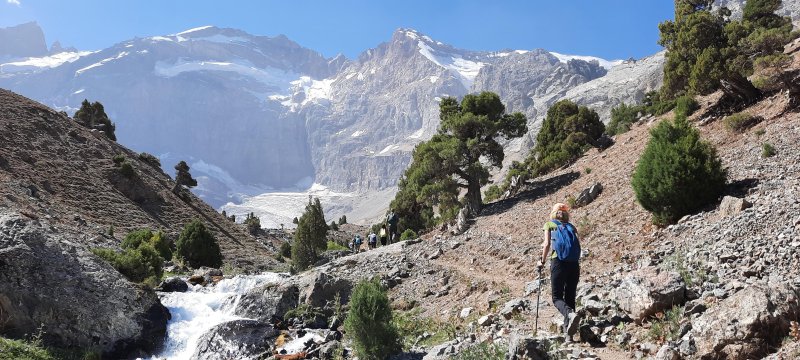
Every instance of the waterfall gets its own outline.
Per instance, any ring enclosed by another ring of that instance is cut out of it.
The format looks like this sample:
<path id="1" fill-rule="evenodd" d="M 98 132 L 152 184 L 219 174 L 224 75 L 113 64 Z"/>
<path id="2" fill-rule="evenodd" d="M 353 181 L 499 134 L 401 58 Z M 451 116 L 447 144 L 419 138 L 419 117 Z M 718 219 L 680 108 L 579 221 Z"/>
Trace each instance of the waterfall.
<path id="1" fill-rule="evenodd" d="M 265 273 L 260 275 L 241 275 L 222 280 L 215 285 L 204 287 L 199 285 L 191 286 L 187 292 L 158 293 L 162 304 L 170 310 L 171 318 L 167 325 L 167 338 L 161 352 L 150 359 L 154 360 L 166 359 L 173 360 L 190 359 L 196 348 L 199 338 L 214 326 L 225 322 L 242 318 L 233 313 L 241 296 L 251 289 L 272 282 L 276 282 L 286 277 L 286 274 L 272 273 Z"/>

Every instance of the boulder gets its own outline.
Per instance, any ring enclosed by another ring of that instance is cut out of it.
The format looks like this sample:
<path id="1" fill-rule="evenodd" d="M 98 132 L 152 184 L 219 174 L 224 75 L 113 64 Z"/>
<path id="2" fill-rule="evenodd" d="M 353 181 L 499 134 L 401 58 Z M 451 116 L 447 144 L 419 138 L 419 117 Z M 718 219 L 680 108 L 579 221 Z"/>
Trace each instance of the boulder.
<path id="1" fill-rule="evenodd" d="M 655 355 L 654 360 L 680 360 L 681 358 L 679 351 L 669 344 L 664 344 Z"/>
<path id="2" fill-rule="evenodd" d="M 71 234 L 68 229 L 55 230 L 51 224 L 30 219 L 16 213 L 0 211 L 0 313 L 5 315 L 0 330 L 6 337 L 19 338 L 36 333 L 41 326 L 44 344 L 50 346 L 101 350 L 107 358 L 122 358 L 145 355 L 157 351 L 164 341 L 169 313 L 152 290 L 129 282 L 117 271 L 76 241 L 83 234 Z"/>
<path id="3" fill-rule="evenodd" d="M 530 301 L 523 299 L 514 299 L 507 302 L 499 313 L 502 316 L 506 319 L 511 319 L 514 315 L 519 314 L 523 310 L 530 308 Z"/>
<path id="4" fill-rule="evenodd" d="M 730 196 L 724 196 L 719 206 L 719 215 L 722 217 L 726 217 L 730 216 L 735 215 L 748 208 L 752 206 L 752 204 L 746 200 L 742 198 L 738 198 Z"/>
<path id="5" fill-rule="evenodd" d="M 297 307 L 299 296 L 299 291 L 296 285 L 290 284 L 271 283 L 250 290 L 241 297 L 236 305 L 235 314 L 246 318 L 259 320 L 263 322 L 269 322 L 274 318 L 283 318 L 286 312 Z"/>
<path id="6" fill-rule="evenodd" d="M 786 285 L 772 286 L 757 284 L 744 289 L 713 306 L 692 322 L 693 333 L 698 357 L 706 359 L 726 358 L 731 359 L 745 359 L 761 357 L 767 349 L 779 347 L 784 336 L 788 333 L 791 319 L 796 319 L 800 312 L 798 289 Z"/>
<path id="7" fill-rule="evenodd" d="M 184 280 L 179 277 L 170 277 L 163 281 L 162 281 L 157 290 L 164 292 L 186 292 L 188 289 L 188 284 Z"/>
<path id="8" fill-rule="evenodd" d="M 271 355 L 271 349 L 279 332 L 272 325 L 255 320 L 234 320 L 217 325 L 201 336 L 191 359 L 196 360 L 261 359 Z"/>
<path id="9" fill-rule="evenodd" d="M 602 185 L 598 182 L 591 186 L 581 191 L 575 199 L 575 207 L 579 207 L 586 206 L 597 198 L 603 189 Z"/>
<path id="10" fill-rule="evenodd" d="M 299 279 L 297 285 L 300 290 L 299 301 L 315 307 L 324 307 L 328 301 L 334 299 L 338 293 L 343 304 L 349 302 L 349 298 L 352 290 L 353 284 L 348 280 L 335 277 L 324 272 L 309 272 L 308 274 Z"/>
<path id="11" fill-rule="evenodd" d="M 546 345 L 534 338 L 520 334 L 514 333 L 509 338 L 509 345 L 506 359 L 513 360 L 546 360 L 551 358 Z"/>
<path id="12" fill-rule="evenodd" d="M 621 284 L 613 290 L 611 296 L 623 310 L 629 313 L 632 319 L 638 323 L 647 318 L 659 312 L 669 309 L 673 306 L 683 304 L 685 300 L 685 285 L 681 277 L 676 272 L 660 271 L 654 267 L 647 267 L 630 273 L 622 280 Z"/>

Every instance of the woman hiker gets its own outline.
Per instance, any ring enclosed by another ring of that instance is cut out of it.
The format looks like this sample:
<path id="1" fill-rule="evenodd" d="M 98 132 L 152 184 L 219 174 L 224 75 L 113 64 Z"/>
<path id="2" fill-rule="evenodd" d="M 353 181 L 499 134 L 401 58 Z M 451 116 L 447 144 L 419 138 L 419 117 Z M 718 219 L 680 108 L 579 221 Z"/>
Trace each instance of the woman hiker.
<path id="1" fill-rule="evenodd" d="M 546 261 L 550 260 L 552 298 L 554 305 L 564 317 L 563 328 L 567 341 L 571 341 L 572 336 L 576 333 L 580 319 L 575 310 L 576 302 L 576 292 L 580 274 L 579 260 L 581 251 L 576 229 L 569 221 L 569 207 L 562 203 L 558 203 L 553 206 L 550 216 L 550 220 L 544 224 L 544 240 L 542 244 L 543 251 L 537 269 L 540 273 Z"/>

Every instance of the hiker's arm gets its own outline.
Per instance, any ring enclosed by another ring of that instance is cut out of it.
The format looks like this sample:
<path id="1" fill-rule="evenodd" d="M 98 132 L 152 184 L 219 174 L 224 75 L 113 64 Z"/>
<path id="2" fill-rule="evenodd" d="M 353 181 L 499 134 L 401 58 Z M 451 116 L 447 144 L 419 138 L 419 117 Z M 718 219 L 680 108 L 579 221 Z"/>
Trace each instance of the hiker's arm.
<path id="1" fill-rule="evenodd" d="M 550 231 L 548 230 L 544 230 L 544 240 L 542 244 L 541 264 L 543 265 L 546 263 L 550 250 L 551 240 L 550 236 Z"/>

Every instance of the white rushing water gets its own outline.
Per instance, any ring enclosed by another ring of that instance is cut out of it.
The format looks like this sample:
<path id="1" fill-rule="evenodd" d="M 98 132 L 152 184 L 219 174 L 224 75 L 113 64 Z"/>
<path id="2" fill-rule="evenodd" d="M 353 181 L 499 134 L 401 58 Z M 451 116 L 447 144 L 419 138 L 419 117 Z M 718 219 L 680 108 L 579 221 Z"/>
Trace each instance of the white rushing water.
<path id="1" fill-rule="evenodd" d="M 240 275 L 229 279 L 225 279 L 213 286 L 204 287 L 197 285 L 189 288 L 187 292 L 181 293 L 177 292 L 159 294 L 162 304 L 170 310 L 171 318 L 167 325 L 167 339 L 162 352 L 154 356 L 151 360 L 162 359 L 176 360 L 189 359 L 195 350 L 200 337 L 214 326 L 229 321 L 242 318 L 235 315 L 234 311 L 240 297 L 251 289 L 272 282 L 276 282 L 286 277 L 286 274 L 272 273 L 265 273 L 260 275 Z"/>

